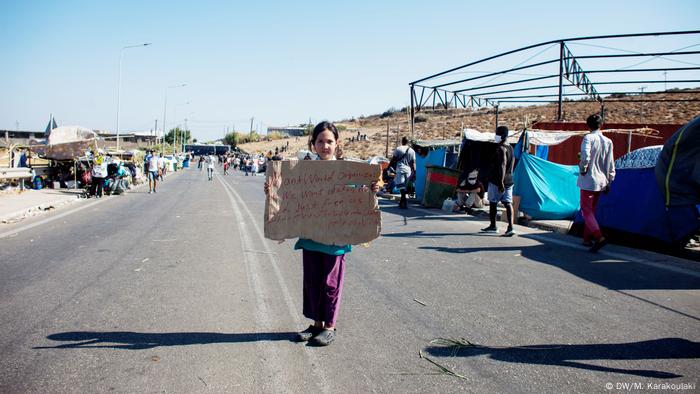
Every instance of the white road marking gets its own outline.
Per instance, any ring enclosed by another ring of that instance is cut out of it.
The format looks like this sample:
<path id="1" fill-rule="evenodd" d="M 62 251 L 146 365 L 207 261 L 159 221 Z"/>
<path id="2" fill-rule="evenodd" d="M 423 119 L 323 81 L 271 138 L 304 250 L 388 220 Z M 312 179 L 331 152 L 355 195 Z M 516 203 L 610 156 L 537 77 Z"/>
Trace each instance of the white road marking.
<path id="1" fill-rule="evenodd" d="M 265 254 L 275 274 L 278 286 L 292 318 L 297 327 L 301 327 L 302 323 L 298 316 L 298 309 L 294 304 L 280 270 L 274 257 L 275 253 L 269 248 L 259 224 L 259 219 L 252 214 L 239 194 L 218 175 L 217 178 L 223 186 L 231 201 L 231 205 L 236 216 L 242 220 L 238 222 L 239 232 L 241 238 L 242 246 L 248 251 L 252 250 L 253 243 L 249 233 L 240 227 L 244 223 L 253 227 L 257 235 L 265 250 Z M 266 323 L 265 325 L 269 327 L 269 314 L 267 311 L 267 305 L 263 296 L 259 276 L 257 269 L 262 266 L 258 262 L 258 253 L 243 253 L 244 260 L 251 276 L 250 279 L 256 298 L 259 300 L 258 305 L 262 304 L 263 308 L 260 312 Z M 310 367 L 313 365 L 317 366 L 321 364 L 316 355 L 304 347 L 306 356 L 308 357 L 309 368 L 317 379 L 322 383 L 318 386 L 323 393 L 329 393 L 329 386 L 324 376 L 318 372 L 318 368 Z M 243 208 L 249 220 L 244 220 L 239 206 Z M 277 387 L 292 387 L 290 386 L 274 386 Z"/>

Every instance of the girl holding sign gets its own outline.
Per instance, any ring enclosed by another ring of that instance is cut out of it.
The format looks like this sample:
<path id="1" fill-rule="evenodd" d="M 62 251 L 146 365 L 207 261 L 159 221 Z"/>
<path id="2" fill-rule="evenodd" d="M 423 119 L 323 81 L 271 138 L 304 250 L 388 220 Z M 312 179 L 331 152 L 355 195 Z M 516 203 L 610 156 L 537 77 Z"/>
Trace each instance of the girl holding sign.
<path id="1" fill-rule="evenodd" d="M 343 286 L 345 266 L 345 255 L 351 251 L 351 245 L 327 245 L 308 239 L 300 238 L 296 243 L 294 249 L 302 249 L 303 271 L 303 315 L 314 321 L 308 328 L 298 333 L 297 340 L 303 342 L 307 341 L 316 346 L 328 346 L 336 337 L 336 326 Z M 339 134 L 335 125 L 324 121 L 315 126 L 309 142 L 309 148 L 314 151 L 318 156 L 317 160 L 335 160 L 341 158 L 342 152 L 338 144 Z M 371 185 L 371 190 L 376 193 L 379 189 L 378 184 L 374 181 Z M 269 185 L 265 183 L 265 194 L 269 192 Z"/>

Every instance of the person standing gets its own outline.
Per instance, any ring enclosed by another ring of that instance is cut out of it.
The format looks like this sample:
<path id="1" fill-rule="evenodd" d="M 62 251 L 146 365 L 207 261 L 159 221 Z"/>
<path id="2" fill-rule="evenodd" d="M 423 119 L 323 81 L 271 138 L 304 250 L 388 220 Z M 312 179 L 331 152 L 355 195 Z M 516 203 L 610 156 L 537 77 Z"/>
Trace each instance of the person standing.
<path id="1" fill-rule="evenodd" d="M 336 338 L 336 326 L 343 288 L 346 256 L 352 249 L 352 245 L 330 245 L 319 243 L 309 239 L 300 238 L 293 248 L 302 250 L 303 278 L 303 315 L 312 320 L 313 324 L 297 334 L 297 340 L 303 342 L 308 341 L 315 346 L 327 346 Z M 319 123 L 314 129 L 309 144 L 318 156 L 318 160 L 324 161 L 340 159 L 342 151 L 338 145 L 339 133 L 335 125 L 326 121 Z M 376 182 L 372 182 L 371 191 L 375 193 L 380 189 Z M 264 188 L 265 193 L 269 194 L 269 185 L 266 181 Z"/>
<path id="2" fill-rule="evenodd" d="M 579 168 L 580 172 L 577 181 L 577 185 L 580 189 L 580 202 L 582 215 L 584 219 L 584 232 L 583 239 L 584 245 L 590 247 L 590 251 L 595 253 L 608 243 L 602 234 L 595 216 L 596 207 L 601 193 L 609 191 L 610 185 L 615 177 L 615 167 L 613 157 L 613 142 L 601 133 L 602 117 L 596 113 L 588 117 L 586 122 L 590 132 L 584 136 L 581 145 Z"/>
<path id="3" fill-rule="evenodd" d="M 399 203 L 399 208 L 403 209 L 407 209 L 407 186 L 408 182 L 414 179 L 416 170 L 415 163 L 416 159 L 414 150 L 408 145 L 409 141 L 405 135 L 402 139 L 402 145 L 396 148 L 393 154 L 390 166 L 395 166 L 396 171 L 395 182 L 395 186 L 399 189 L 401 196 Z"/>
<path id="4" fill-rule="evenodd" d="M 91 172 L 92 183 L 91 184 L 90 195 L 94 196 L 97 198 L 102 198 L 103 194 L 103 189 L 105 177 L 107 176 L 107 163 L 104 156 L 99 152 L 98 155 L 95 159 Z"/>
<path id="5" fill-rule="evenodd" d="M 498 144 L 496 151 L 491 161 L 488 187 L 489 213 L 490 225 L 481 231 L 491 233 L 497 233 L 498 229 L 496 225 L 497 206 L 500 201 L 503 204 L 506 210 L 508 225 L 507 229 L 503 236 L 509 237 L 515 235 L 513 227 L 513 209 L 512 205 L 513 185 L 513 171 L 514 163 L 513 148 L 507 142 L 509 131 L 506 126 L 498 126 L 496 130 L 495 142 Z"/>

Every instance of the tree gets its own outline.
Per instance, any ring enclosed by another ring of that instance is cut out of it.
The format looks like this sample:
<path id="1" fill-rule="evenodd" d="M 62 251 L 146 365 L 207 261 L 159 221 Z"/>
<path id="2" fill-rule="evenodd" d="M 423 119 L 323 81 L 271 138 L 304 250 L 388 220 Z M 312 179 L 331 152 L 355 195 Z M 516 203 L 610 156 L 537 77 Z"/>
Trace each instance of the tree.
<path id="1" fill-rule="evenodd" d="M 233 148 L 234 148 L 239 144 L 240 138 L 238 133 L 236 132 L 231 132 L 226 134 L 223 140 L 225 144 L 229 145 Z"/>
<path id="2" fill-rule="evenodd" d="M 165 140 L 167 143 L 172 145 L 175 141 L 175 136 L 177 133 L 177 141 L 179 145 L 181 141 L 189 141 L 191 135 L 190 130 L 184 130 L 177 127 L 170 130 L 165 136 Z"/>

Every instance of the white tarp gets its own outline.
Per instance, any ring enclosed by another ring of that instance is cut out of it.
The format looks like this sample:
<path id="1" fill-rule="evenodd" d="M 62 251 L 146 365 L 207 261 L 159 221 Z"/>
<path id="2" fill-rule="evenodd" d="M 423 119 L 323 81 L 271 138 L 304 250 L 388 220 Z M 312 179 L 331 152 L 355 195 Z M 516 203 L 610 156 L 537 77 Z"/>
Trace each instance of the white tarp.
<path id="1" fill-rule="evenodd" d="M 588 133 L 584 131 L 537 131 L 527 130 L 528 136 L 528 142 L 533 145 L 558 145 L 573 136 L 582 135 Z M 464 138 L 474 141 L 489 142 L 494 142 L 495 138 L 495 133 L 491 132 L 481 132 L 477 130 L 468 128 L 463 131 Z M 520 131 L 513 133 L 508 137 L 508 143 L 514 144 L 517 143 L 520 137 Z"/>
<path id="2" fill-rule="evenodd" d="M 495 142 L 495 132 L 483 132 L 473 129 L 465 128 L 463 131 L 463 137 L 467 139 L 472 141 L 485 142 Z M 513 135 L 508 136 L 508 143 L 514 144 L 518 142 L 519 136 Z"/>
<path id="3" fill-rule="evenodd" d="M 78 126 L 63 126 L 52 129 L 48 138 L 48 144 L 51 145 L 75 142 L 99 138 L 98 135 L 94 131 L 84 127 Z"/>
<path id="4" fill-rule="evenodd" d="M 87 149 L 95 151 L 99 148 L 103 148 L 103 142 L 95 131 L 79 126 L 63 126 L 51 130 L 48 139 L 48 145 L 40 146 L 33 146 L 32 150 L 39 152 L 44 158 L 58 160 L 69 160 L 84 155 Z"/>

